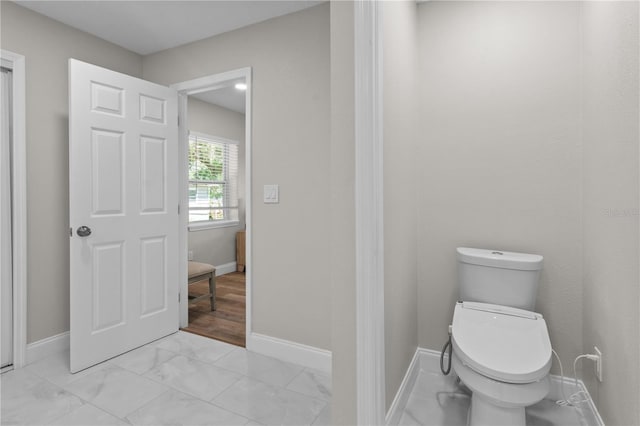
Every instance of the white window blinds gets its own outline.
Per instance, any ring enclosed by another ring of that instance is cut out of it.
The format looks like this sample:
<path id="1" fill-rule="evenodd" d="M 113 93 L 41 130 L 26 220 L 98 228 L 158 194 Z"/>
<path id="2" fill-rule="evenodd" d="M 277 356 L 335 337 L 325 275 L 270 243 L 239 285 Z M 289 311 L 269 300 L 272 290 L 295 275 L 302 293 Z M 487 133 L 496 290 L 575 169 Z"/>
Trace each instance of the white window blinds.
<path id="1" fill-rule="evenodd" d="M 238 143 L 223 138 L 190 132 L 189 137 L 189 222 L 207 222 L 238 221 Z"/>

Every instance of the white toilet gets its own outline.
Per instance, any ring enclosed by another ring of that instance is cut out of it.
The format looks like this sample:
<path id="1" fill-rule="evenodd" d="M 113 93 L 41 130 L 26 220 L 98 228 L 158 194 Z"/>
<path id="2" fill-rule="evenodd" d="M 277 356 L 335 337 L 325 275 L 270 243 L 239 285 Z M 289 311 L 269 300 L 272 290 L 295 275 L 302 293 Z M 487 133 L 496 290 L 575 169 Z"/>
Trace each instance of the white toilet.
<path id="1" fill-rule="evenodd" d="M 460 302 L 456 303 L 451 331 L 451 339 L 453 347 L 452 366 L 455 373 L 472 392 L 471 404 L 468 415 L 468 425 L 514 426 L 525 425 L 525 408 L 542 400 L 550 392 L 548 375 L 551 365 L 552 351 L 545 320 L 540 314 L 533 312 L 543 257 L 538 255 L 467 248 L 458 248 L 457 253 Z"/>

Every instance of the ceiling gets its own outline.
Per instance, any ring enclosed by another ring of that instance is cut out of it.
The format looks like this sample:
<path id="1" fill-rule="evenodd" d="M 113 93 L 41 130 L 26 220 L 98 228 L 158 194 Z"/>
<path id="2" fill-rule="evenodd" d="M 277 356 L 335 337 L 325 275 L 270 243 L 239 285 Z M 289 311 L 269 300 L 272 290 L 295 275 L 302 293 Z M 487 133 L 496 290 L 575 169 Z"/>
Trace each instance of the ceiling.
<path id="1" fill-rule="evenodd" d="M 227 109 L 240 113 L 245 114 L 245 99 L 246 91 L 235 89 L 235 83 L 244 82 L 244 78 L 237 81 L 231 81 L 224 87 L 211 91 L 204 92 L 196 94 L 190 96 L 201 100 L 205 102 L 220 106 Z"/>
<path id="2" fill-rule="evenodd" d="M 301 0 L 272 1 L 268 0 L 238 0 L 230 1 L 208 0 L 191 1 L 161 0 L 100 0 L 68 1 L 48 0 L 44 1 L 24 0 L 13 0 L 17 4 L 70 26 L 91 34 L 142 55 L 146 55 L 206 38 L 298 11 L 323 3 L 323 1 Z M 245 113 L 245 92 L 237 90 L 232 86 L 194 95 L 198 99 L 241 113 Z"/>
<path id="3" fill-rule="evenodd" d="M 13 0 L 19 5 L 86 32 L 142 55 L 146 55 L 199 40 L 317 5 L 323 1 L 302 0 L 288 1 L 252 0 L 219 1 L 215 0 L 195 1 L 156 0 L 134 1 L 130 0 L 66 1 L 49 0 L 45 1 Z"/>

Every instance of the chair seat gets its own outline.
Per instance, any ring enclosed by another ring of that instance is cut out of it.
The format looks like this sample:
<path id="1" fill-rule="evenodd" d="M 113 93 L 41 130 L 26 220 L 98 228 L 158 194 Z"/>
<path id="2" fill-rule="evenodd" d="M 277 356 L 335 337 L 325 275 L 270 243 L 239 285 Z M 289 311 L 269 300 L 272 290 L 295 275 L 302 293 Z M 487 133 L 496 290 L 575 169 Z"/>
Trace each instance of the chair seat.
<path id="1" fill-rule="evenodd" d="M 209 264 L 191 261 L 188 261 L 188 278 L 192 278 L 198 276 L 208 274 L 216 271 L 215 267 Z"/>
<path id="2" fill-rule="evenodd" d="M 189 303 L 195 303 L 201 300 L 208 298 L 210 299 L 211 306 L 211 310 L 215 311 L 215 272 L 216 270 L 214 266 L 209 264 L 190 261 L 188 263 L 188 284 L 196 283 L 204 280 L 208 280 L 209 286 L 209 293 L 197 296 L 188 295 L 189 299 Z"/>

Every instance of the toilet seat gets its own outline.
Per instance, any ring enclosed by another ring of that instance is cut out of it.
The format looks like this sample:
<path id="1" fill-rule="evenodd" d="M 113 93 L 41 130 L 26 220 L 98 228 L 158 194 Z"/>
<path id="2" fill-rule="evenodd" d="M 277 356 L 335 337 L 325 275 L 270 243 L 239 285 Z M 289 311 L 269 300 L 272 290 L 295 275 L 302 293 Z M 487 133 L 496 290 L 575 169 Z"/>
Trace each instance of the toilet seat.
<path id="1" fill-rule="evenodd" d="M 497 305 L 472 302 L 458 302 L 455 308 L 452 329 L 452 338 L 453 350 L 463 364 L 475 371 L 489 378 L 507 383 L 530 383 L 543 379 L 549 372 L 551 365 L 551 346 L 545 320 L 540 314 L 520 309 Z"/>

